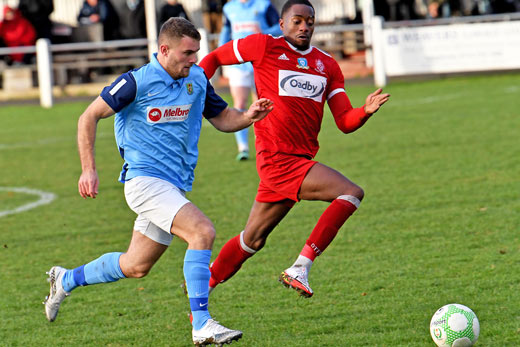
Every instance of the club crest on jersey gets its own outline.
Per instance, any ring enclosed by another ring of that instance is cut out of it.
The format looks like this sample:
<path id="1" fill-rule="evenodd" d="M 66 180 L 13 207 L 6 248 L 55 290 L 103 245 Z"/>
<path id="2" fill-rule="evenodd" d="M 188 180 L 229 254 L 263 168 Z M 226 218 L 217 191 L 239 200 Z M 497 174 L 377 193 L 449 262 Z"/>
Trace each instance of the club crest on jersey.
<path id="1" fill-rule="evenodd" d="M 308 63 L 306 58 L 298 58 L 297 61 L 298 63 L 297 68 L 304 69 L 309 69 Z"/>
<path id="2" fill-rule="evenodd" d="M 187 82 L 189 83 L 186 83 L 187 93 L 190 95 L 194 94 L 193 93 L 193 84 L 191 82 Z"/>
<path id="3" fill-rule="evenodd" d="M 323 74 L 324 74 L 325 67 L 323 63 L 320 59 L 317 59 L 316 62 L 316 66 L 315 70 L 320 73 Z"/>
<path id="4" fill-rule="evenodd" d="M 186 120 L 188 117 L 192 104 L 186 105 L 176 105 L 172 106 L 152 107 L 148 107 L 146 112 L 147 116 L 147 123 L 153 123 L 180 122 Z"/>

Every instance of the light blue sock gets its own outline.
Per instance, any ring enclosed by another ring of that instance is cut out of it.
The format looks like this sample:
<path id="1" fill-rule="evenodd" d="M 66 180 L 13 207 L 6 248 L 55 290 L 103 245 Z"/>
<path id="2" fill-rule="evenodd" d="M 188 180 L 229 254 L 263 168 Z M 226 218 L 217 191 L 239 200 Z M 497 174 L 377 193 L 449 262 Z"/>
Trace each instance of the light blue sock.
<path id="1" fill-rule="evenodd" d="M 200 330 L 211 317 L 208 310 L 209 283 L 210 275 L 209 265 L 211 257 L 211 250 L 194 250 L 188 249 L 185 255 L 183 268 L 193 319 L 192 325 L 195 330 Z"/>
<path id="2" fill-rule="evenodd" d="M 248 132 L 249 128 L 246 128 L 239 131 L 235 132 L 235 136 L 238 147 L 240 152 L 244 150 L 249 150 L 248 137 Z"/>
<path id="3" fill-rule="evenodd" d="M 62 280 L 63 287 L 66 292 L 70 292 L 78 286 L 83 286 L 100 283 L 114 282 L 122 278 L 126 278 L 122 272 L 119 263 L 119 259 L 122 253 L 120 252 L 114 252 L 112 253 L 107 253 L 89 263 L 76 268 L 72 270 L 67 270 Z"/>

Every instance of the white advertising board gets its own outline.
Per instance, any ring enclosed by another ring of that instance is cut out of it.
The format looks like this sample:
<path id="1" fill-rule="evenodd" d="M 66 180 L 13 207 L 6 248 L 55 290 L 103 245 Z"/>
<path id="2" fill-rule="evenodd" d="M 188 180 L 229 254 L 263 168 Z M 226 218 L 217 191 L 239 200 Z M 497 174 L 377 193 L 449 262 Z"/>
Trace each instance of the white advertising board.
<path id="1" fill-rule="evenodd" d="M 381 42 L 383 48 L 382 52 L 384 63 L 384 69 L 387 76 L 393 76 L 428 73 L 444 73 L 495 70 L 514 69 L 520 69 L 520 21 L 486 23 L 472 24 L 459 24 L 409 28 L 390 28 L 382 30 L 383 34 Z"/>

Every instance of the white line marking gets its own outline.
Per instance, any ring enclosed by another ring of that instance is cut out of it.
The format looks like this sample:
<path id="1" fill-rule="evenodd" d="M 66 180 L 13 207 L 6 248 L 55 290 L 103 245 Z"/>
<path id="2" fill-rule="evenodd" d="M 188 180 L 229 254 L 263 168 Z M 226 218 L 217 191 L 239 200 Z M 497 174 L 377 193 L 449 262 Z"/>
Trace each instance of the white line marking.
<path id="1" fill-rule="evenodd" d="M 28 203 L 11 210 L 0 210 L 0 218 L 7 215 L 19 213 L 35 208 L 41 205 L 49 204 L 56 198 L 56 194 L 33 189 L 22 187 L 0 187 L 0 191 L 14 192 L 39 196 L 39 199 L 37 201 Z"/>

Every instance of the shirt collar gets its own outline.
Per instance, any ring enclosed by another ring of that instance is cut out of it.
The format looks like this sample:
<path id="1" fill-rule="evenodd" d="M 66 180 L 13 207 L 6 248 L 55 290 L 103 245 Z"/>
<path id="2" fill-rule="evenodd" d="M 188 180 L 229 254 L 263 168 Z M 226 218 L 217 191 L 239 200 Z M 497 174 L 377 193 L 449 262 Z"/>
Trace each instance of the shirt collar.
<path id="1" fill-rule="evenodd" d="M 313 48 L 313 47 L 311 44 L 308 49 L 304 51 L 300 50 L 296 47 L 292 45 L 289 41 L 285 40 L 285 41 L 289 47 L 298 53 L 302 55 L 305 55 L 311 52 Z"/>
<path id="2" fill-rule="evenodd" d="M 152 56 L 150 64 L 154 68 L 164 81 L 165 85 L 170 86 L 181 86 L 184 79 L 184 78 L 179 79 L 177 80 L 173 79 L 159 62 L 157 58 L 158 53 L 154 53 Z"/>

